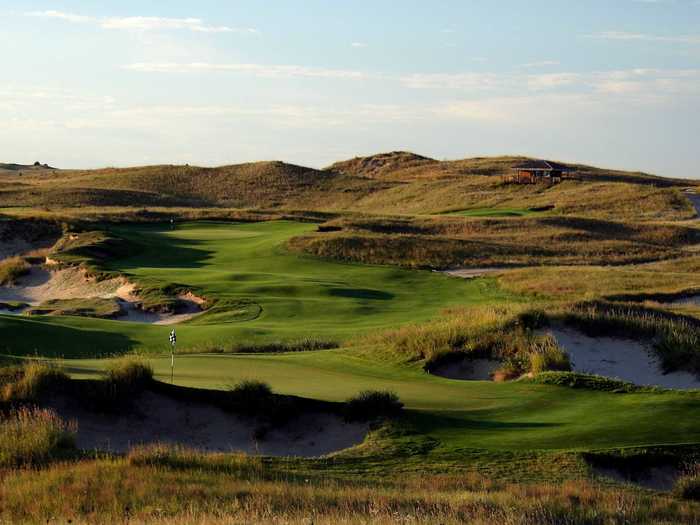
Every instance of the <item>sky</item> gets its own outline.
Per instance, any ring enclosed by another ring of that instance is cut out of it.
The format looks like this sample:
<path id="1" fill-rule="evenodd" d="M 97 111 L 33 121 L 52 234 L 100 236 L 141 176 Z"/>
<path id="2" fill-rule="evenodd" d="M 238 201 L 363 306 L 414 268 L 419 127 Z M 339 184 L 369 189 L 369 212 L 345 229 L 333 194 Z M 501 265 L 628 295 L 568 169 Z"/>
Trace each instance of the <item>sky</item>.
<path id="1" fill-rule="evenodd" d="M 393 150 L 407 150 L 439 159 L 512 154 L 700 179 L 700 0 L 307 0 L 149 1 L 122 0 L 116 2 L 0 0 L 0 161 L 27 163 L 38 161 L 65 168 L 170 164 L 220 165 L 258 160 L 281 160 L 320 168 L 339 160 Z"/>

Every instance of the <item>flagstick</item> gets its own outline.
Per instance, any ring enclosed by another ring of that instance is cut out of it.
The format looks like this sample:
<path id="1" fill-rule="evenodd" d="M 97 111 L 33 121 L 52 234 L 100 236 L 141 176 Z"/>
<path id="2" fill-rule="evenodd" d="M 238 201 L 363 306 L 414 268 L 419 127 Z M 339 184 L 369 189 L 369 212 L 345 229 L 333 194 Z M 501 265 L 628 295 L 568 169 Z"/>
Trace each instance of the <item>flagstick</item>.
<path id="1" fill-rule="evenodd" d="M 171 384 L 175 383 L 174 382 L 174 359 L 175 343 L 173 343 L 171 349 Z"/>

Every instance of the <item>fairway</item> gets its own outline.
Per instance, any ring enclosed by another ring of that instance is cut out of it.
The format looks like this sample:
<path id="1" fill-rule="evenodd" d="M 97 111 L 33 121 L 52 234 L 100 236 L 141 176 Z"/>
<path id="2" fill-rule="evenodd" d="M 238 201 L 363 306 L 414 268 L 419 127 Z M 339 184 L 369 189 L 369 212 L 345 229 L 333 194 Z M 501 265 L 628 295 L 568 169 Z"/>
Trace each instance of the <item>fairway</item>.
<path id="1" fill-rule="evenodd" d="M 315 224 L 275 221 L 247 224 L 204 222 L 180 224 L 174 229 L 167 225 L 108 226 L 109 232 L 132 243 L 131 257 L 107 261 L 105 268 L 125 274 L 137 283 L 150 284 L 174 283 L 193 288 L 204 297 L 232 305 L 230 314 L 204 315 L 177 327 L 179 349 L 192 351 L 203 351 L 243 344 L 315 338 L 339 342 L 368 331 L 431 319 L 447 308 L 518 299 L 499 290 L 494 281 L 486 279 L 471 281 L 452 278 L 434 272 L 328 261 L 289 253 L 284 249 L 288 238 L 314 230 Z M 135 351 L 159 352 L 168 350 L 168 327 L 121 321 L 74 317 L 23 317 L 0 315 L 0 329 L 8 335 L 4 342 L 10 355 L 35 354 L 65 358 L 92 357 Z M 235 314 L 239 301 L 260 305 L 257 317 Z"/>

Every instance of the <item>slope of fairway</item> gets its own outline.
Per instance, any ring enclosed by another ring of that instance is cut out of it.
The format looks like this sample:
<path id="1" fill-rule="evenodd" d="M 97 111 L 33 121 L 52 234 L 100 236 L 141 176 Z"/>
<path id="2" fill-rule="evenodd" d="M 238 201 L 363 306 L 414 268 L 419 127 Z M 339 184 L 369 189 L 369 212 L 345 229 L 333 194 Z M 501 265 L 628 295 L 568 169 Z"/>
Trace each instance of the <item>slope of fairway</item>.
<path id="1" fill-rule="evenodd" d="M 420 435 L 439 439 L 443 453 L 461 448 L 505 448 L 514 450 L 596 448 L 700 442 L 700 419 L 688 416 L 700 410 L 700 392 L 668 392 L 621 394 L 573 389 L 520 382 L 504 383 L 447 380 L 426 374 L 416 366 L 396 366 L 361 357 L 351 350 L 331 351 L 276 355 L 184 356 L 176 358 L 175 382 L 182 385 L 225 389 L 240 380 L 253 378 L 267 381 L 276 392 L 334 401 L 344 400 L 365 389 L 389 389 L 395 391 L 413 412 L 410 421 Z M 78 378 L 96 376 L 106 365 L 106 360 L 81 360 L 65 363 L 68 371 Z M 170 359 L 164 357 L 151 360 L 160 380 L 170 380 Z"/>
<path id="2" fill-rule="evenodd" d="M 200 222 L 179 225 L 173 230 L 167 225 L 110 226 L 110 233 L 129 240 L 134 248 L 130 257 L 109 261 L 107 268 L 128 274 L 138 283 L 176 283 L 196 288 L 201 295 L 224 302 L 251 301 L 261 306 L 260 315 L 256 319 L 221 316 L 196 319 L 177 327 L 179 348 L 183 350 L 208 350 L 246 343 L 314 338 L 329 340 L 342 340 L 359 333 L 434 317 L 444 308 L 513 299 L 512 295 L 501 292 L 492 280 L 464 281 L 436 273 L 357 264 L 347 264 L 287 253 L 284 246 L 288 238 L 314 230 L 313 224 L 280 221 L 246 224 Z M 5 335 L 6 353 L 74 357 L 108 355 L 133 350 L 166 351 L 169 327 L 88 318 L 0 316 L 0 327 Z"/>

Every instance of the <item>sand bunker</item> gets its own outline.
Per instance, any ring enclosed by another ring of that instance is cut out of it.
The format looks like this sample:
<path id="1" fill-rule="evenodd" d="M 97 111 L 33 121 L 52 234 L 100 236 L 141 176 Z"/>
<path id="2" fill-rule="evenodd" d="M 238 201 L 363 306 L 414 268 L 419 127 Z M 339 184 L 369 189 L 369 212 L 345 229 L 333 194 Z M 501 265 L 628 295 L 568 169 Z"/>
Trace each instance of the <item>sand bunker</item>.
<path id="1" fill-rule="evenodd" d="M 21 277 L 15 285 L 11 286 L 0 287 L 0 302 L 22 302 L 35 306 L 49 300 L 59 299 L 92 298 L 108 298 L 117 296 L 117 292 L 125 286 L 125 281 L 121 279 L 112 279 L 99 282 L 87 278 L 82 270 L 75 268 L 69 268 L 55 271 L 46 269 L 35 265 L 26 276 Z"/>
<path id="2" fill-rule="evenodd" d="M 681 299 L 677 299 L 669 303 L 673 305 L 688 306 L 700 306 L 700 295 L 695 295 L 693 296 L 685 297 Z"/>
<path id="3" fill-rule="evenodd" d="M 82 299 L 102 298 L 106 299 L 117 298 L 123 313 L 116 320 L 167 325 L 179 323 L 191 319 L 202 312 L 202 306 L 205 301 L 189 292 L 178 297 L 180 305 L 176 314 L 147 312 L 141 309 L 139 299 L 135 292 L 135 286 L 122 277 L 100 281 L 88 278 L 81 268 L 69 268 L 54 270 L 39 266 L 33 266 L 28 274 L 20 278 L 15 285 L 0 287 L 0 303 L 22 302 L 34 307 L 51 300 Z M 0 313 L 21 314 L 22 310 L 0 310 Z"/>
<path id="4" fill-rule="evenodd" d="M 700 388 L 700 378 L 689 372 L 680 371 L 664 374 L 658 358 L 649 344 L 645 344 L 629 339 L 606 337 L 591 337 L 571 328 L 554 327 L 544 331 L 553 336 L 561 347 L 569 354 L 573 370 L 577 372 L 598 375 L 618 379 L 642 386 L 655 386 L 672 389 L 691 389 Z"/>
<path id="5" fill-rule="evenodd" d="M 694 206 L 698 215 L 698 218 L 700 218 L 700 195 L 694 194 L 685 194 Z"/>
<path id="6" fill-rule="evenodd" d="M 644 488 L 660 491 L 671 491 L 682 474 L 680 469 L 669 465 L 663 466 L 652 467 L 636 472 L 627 472 L 621 469 L 612 467 L 593 466 L 591 467 L 594 473 L 601 477 L 610 479 L 619 483 L 630 484 Z"/>
<path id="7" fill-rule="evenodd" d="M 442 273 L 455 277 L 466 279 L 472 279 L 480 277 L 491 274 L 501 273 L 509 269 L 507 268 L 497 267 L 499 268 L 466 268 L 443 271 Z"/>
<path id="8" fill-rule="evenodd" d="M 336 415 L 317 413 L 304 415 L 283 427 L 268 431 L 263 438 L 255 439 L 257 424 L 253 421 L 226 412 L 215 406 L 178 400 L 152 392 L 144 392 L 134 403 L 136 413 L 118 416 L 95 414 L 80 407 L 74 399 L 66 398 L 55 399 L 49 404 L 61 417 L 78 422 L 77 447 L 86 450 L 102 450 L 120 453 L 128 452 L 134 445 L 160 443 L 177 444 L 200 450 L 214 452 L 231 452 L 235 451 L 274 456 L 318 457 L 342 450 L 362 443 L 369 429 L 367 423 L 347 423 Z"/>
<path id="9" fill-rule="evenodd" d="M 494 372 L 501 366 L 500 362 L 495 360 L 479 358 L 472 359 L 466 357 L 459 360 L 438 365 L 430 369 L 431 374 L 450 379 L 463 380 L 489 381 L 492 380 Z"/>
<path id="10" fill-rule="evenodd" d="M 36 250 L 40 250 L 51 247 L 56 242 L 57 238 L 48 238 L 41 241 L 30 242 L 21 238 L 13 238 L 0 241 L 0 260 L 29 253 Z"/>

